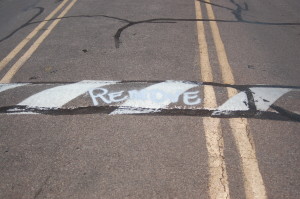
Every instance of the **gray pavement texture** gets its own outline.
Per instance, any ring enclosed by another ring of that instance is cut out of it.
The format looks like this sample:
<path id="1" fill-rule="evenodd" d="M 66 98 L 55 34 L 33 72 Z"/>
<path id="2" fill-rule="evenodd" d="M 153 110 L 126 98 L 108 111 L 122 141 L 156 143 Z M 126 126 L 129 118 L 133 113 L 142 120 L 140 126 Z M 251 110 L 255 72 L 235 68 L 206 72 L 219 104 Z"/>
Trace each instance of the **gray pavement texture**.
<path id="1" fill-rule="evenodd" d="M 202 117 L 179 116 L 99 115 L 0 115 L 0 198 L 190 198 L 209 198 L 209 178 L 208 153 Z M 153 81 L 176 80 L 201 81 L 198 44 L 194 1 L 164 0 L 143 1 L 135 0 L 78 0 L 71 9 L 13 78 L 11 82 L 76 82 L 84 80 L 128 80 Z M 251 0 L 232 0 L 220 1 L 212 0 L 213 8 L 217 20 L 220 32 L 236 82 L 240 85 L 250 85 L 261 84 L 283 86 L 300 86 L 300 58 L 299 54 L 300 38 L 300 3 L 296 0 Z M 268 198 L 300 198 L 300 133 L 299 122 L 252 119 L 248 119 L 248 132 L 256 152 L 259 168 L 265 185 Z M 20 42 L 51 12 L 63 1 L 29 0 L 25 1 L 9 0 L 0 0 L 0 61 Z M 246 198 L 240 155 L 238 151 L 227 119 L 221 119 L 224 142 L 224 155 L 228 177 L 231 198 Z M 208 22 L 204 22 L 210 57 L 215 82 L 222 83 L 216 51 Z M 299 94 L 290 97 L 279 99 L 276 103 L 299 113 Z M 29 47 L 35 41 L 31 41 L 0 73 L 1 78 Z M 1 102 L 14 104 L 19 102 L 15 95 L 0 96 Z M 26 97 L 42 89 L 27 91 L 20 89 L 18 95 Z M 220 91 L 217 96 L 219 105 L 226 97 L 226 92 Z M 204 18 L 207 19 L 205 1 L 201 1 Z M 38 33 L 37 38 L 48 28 L 48 24 Z"/>

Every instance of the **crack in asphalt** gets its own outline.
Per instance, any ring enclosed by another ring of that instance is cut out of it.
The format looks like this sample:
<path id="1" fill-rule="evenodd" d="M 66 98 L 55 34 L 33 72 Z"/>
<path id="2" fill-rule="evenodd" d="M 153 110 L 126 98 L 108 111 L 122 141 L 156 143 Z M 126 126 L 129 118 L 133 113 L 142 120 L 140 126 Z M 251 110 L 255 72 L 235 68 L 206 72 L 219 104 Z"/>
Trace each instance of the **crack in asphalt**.
<path id="1" fill-rule="evenodd" d="M 215 110 L 203 109 L 188 109 L 173 108 L 171 109 L 165 108 L 155 109 L 154 113 L 153 110 L 154 109 L 141 107 L 119 106 L 87 106 L 64 108 L 53 108 L 35 107 L 31 107 L 19 105 L 15 105 L 13 106 L 6 106 L 0 107 L 0 114 L 14 114 L 31 113 L 35 113 L 49 115 L 69 115 L 92 114 L 109 114 L 118 109 L 144 111 L 132 115 L 160 116 L 198 116 L 202 117 L 223 118 L 248 118 L 268 120 L 300 122 L 300 115 L 292 112 L 283 114 L 281 112 L 265 111 L 257 111 L 255 114 L 251 111 L 229 111 L 224 114 L 216 115 L 213 114 Z M 277 107 L 283 111 L 290 112 L 280 107 Z"/>
<path id="2" fill-rule="evenodd" d="M 249 126 L 249 125 L 247 122 L 246 128 L 247 136 L 252 149 L 254 150 L 252 151 L 256 151 L 255 143 L 254 142 L 253 135 L 251 133 Z"/>
<path id="3" fill-rule="evenodd" d="M 178 107 L 172 108 L 167 108 L 155 109 L 158 111 L 144 107 L 136 107 L 115 105 L 109 106 L 83 106 L 59 108 L 31 107 L 15 105 L 16 106 L 6 106 L 0 107 L 0 113 L 8 114 L 29 113 L 37 113 L 53 115 L 64 115 L 87 114 L 96 114 L 100 113 L 105 114 L 109 114 L 117 109 L 133 110 L 138 111 L 143 111 L 147 114 L 137 113 L 140 115 L 163 115 L 200 116 L 204 117 L 227 118 L 237 118 L 241 117 L 246 118 L 251 118 L 272 120 L 291 121 L 300 122 L 300 114 L 295 111 L 293 112 L 282 107 L 273 104 L 269 107 L 275 111 L 262 111 L 257 109 L 251 89 L 252 87 L 261 88 L 287 88 L 293 90 L 300 90 L 300 86 L 269 85 L 238 85 L 224 84 L 211 82 L 183 81 L 183 83 L 192 84 L 199 86 L 213 86 L 223 88 L 233 88 L 246 94 L 248 110 L 230 110 L 222 111 L 200 108 L 182 108 Z M 52 85 L 71 84 L 77 82 L 32 82 L 30 83 L 26 83 L 28 87 L 38 85 Z M 164 81 L 120 81 L 116 84 L 124 85 L 122 84 L 148 83 L 160 83 Z M 269 101 L 267 100 L 261 99 L 264 101 Z M 23 82 L 18 84 L 24 84 Z"/>
<path id="4" fill-rule="evenodd" d="M 225 174 L 225 158 L 223 153 L 224 147 L 223 135 L 220 135 L 220 138 L 218 140 L 218 145 L 219 153 L 221 157 L 222 161 L 221 162 L 220 168 L 221 166 L 221 175 L 220 182 L 222 185 L 225 193 L 227 193 L 226 186 L 224 183 L 224 181 L 226 182 L 227 180 Z M 229 194 L 227 194 L 226 197 L 227 199 L 229 196 Z"/>
<path id="5" fill-rule="evenodd" d="M 32 9 L 37 9 L 39 10 L 38 13 L 37 13 L 25 23 L 16 29 L 6 36 L 0 39 L 0 42 L 2 42 L 6 40 L 12 36 L 17 32 L 27 26 L 31 24 L 33 24 L 32 21 L 42 14 L 44 12 L 44 8 L 42 7 L 35 7 Z"/>
<path id="6" fill-rule="evenodd" d="M 41 186 L 36 192 L 34 196 L 34 199 L 35 199 L 40 195 L 44 188 L 44 187 L 47 183 L 51 176 L 48 176 L 41 185 Z"/>
<path id="7" fill-rule="evenodd" d="M 45 21 L 52 21 L 58 19 L 83 18 L 103 17 L 110 19 L 119 21 L 127 24 L 119 28 L 114 35 L 115 48 L 119 48 L 121 43 L 121 39 L 122 32 L 131 27 L 137 25 L 151 23 L 159 24 L 164 23 L 190 22 L 198 22 L 196 21 L 208 22 L 213 21 L 225 23 L 244 23 L 260 25 L 272 25 L 279 26 L 300 25 L 300 22 L 271 22 L 251 21 L 243 19 L 242 15 L 243 11 L 249 11 L 248 4 L 244 2 L 243 6 L 239 4 L 234 0 L 229 0 L 232 4 L 236 6 L 236 9 L 234 9 L 227 7 L 214 3 L 207 2 L 203 0 L 197 0 L 205 4 L 210 4 L 210 5 L 228 10 L 233 14 L 236 20 L 230 20 L 218 19 L 214 20 L 206 19 L 202 19 L 168 18 L 155 18 L 137 21 L 134 21 L 122 18 L 106 15 L 96 14 L 98 15 L 84 15 L 70 16 L 53 18 L 49 20 L 46 20 L 31 22 L 40 15 L 41 15 L 45 8 L 40 7 L 36 7 L 40 11 L 36 14 L 29 20 L 18 28 L 13 31 L 8 35 L 1 39 L 0 38 L 0 42 L 1 42 L 9 38 L 24 27 Z"/>
<path id="8" fill-rule="evenodd" d="M 232 12 L 235 17 L 238 21 L 244 21 L 242 17 L 242 11 L 248 11 L 248 5 L 245 1 L 244 4 L 244 8 L 239 4 L 234 1 L 235 0 L 230 0 L 230 2 L 236 6 L 236 10 L 233 10 Z"/>

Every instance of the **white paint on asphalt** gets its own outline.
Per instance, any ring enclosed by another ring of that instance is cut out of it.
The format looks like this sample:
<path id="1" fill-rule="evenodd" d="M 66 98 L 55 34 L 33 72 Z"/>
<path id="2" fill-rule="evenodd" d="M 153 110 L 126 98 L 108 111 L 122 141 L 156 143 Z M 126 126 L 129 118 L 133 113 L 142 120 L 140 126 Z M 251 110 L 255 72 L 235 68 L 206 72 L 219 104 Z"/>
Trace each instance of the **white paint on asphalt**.
<path id="1" fill-rule="evenodd" d="M 249 110 L 248 103 L 248 101 L 247 96 L 245 92 L 241 92 L 236 95 L 232 97 L 223 104 L 222 105 L 218 107 L 216 111 L 214 111 L 212 115 L 218 115 L 223 114 L 230 111 L 245 111 Z"/>
<path id="2" fill-rule="evenodd" d="M 254 99 L 254 103 L 258 111 L 267 111 L 273 103 L 274 103 L 282 96 L 288 92 L 292 90 L 293 89 L 285 88 L 270 88 L 254 87 L 249 89 L 251 90 Z M 222 115 L 228 113 L 232 111 L 245 111 L 249 110 L 247 95 L 246 95 L 245 91 L 244 91 L 235 95 L 225 102 L 225 103 L 218 107 L 216 111 L 214 111 L 212 115 Z"/>
<path id="3" fill-rule="evenodd" d="M 124 90 L 116 92 L 109 92 L 109 90 L 104 88 L 97 88 L 89 90 L 89 93 L 95 106 L 99 105 L 98 99 L 99 100 L 107 104 L 122 102 L 123 102 L 129 99 L 132 100 L 137 101 L 141 101 L 145 102 L 146 101 L 150 101 L 157 104 L 162 103 L 168 101 L 174 103 L 178 102 L 180 93 L 182 92 L 179 90 L 179 91 L 175 93 L 171 93 L 171 94 L 161 89 L 154 89 L 148 90 L 150 89 L 134 90 L 124 91 Z M 201 103 L 201 100 L 199 96 L 199 91 L 196 91 L 192 92 L 184 92 L 183 95 L 183 103 L 187 105 L 196 105 Z"/>
<path id="4" fill-rule="evenodd" d="M 140 91 L 140 92 L 145 93 L 151 93 L 151 92 L 159 90 L 165 93 L 170 96 L 174 96 L 174 97 L 173 99 L 167 98 L 163 100 L 159 101 L 155 100 L 150 100 L 147 96 L 147 99 L 143 100 L 144 99 L 134 98 L 128 99 L 128 100 L 120 106 L 125 107 L 131 107 L 135 110 L 120 108 L 110 113 L 110 115 L 123 114 L 149 113 L 158 112 L 160 108 L 164 108 L 174 101 L 174 99 L 178 99 L 179 96 L 183 93 L 190 89 L 199 86 L 196 84 L 190 84 L 185 82 L 179 81 L 166 81 L 164 82 L 152 85 L 141 90 Z M 136 108 L 148 108 L 144 110 L 136 110 Z"/>
<path id="5" fill-rule="evenodd" d="M 117 108 L 109 114 L 111 115 L 122 114 L 141 114 L 161 112 L 162 109 L 174 109 L 185 109 L 189 106 L 192 106 L 187 109 L 202 110 L 208 110 L 212 111 L 211 116 L 219 116 L 233 114 L 239 111 L 251 111 L 246 93 L 251 92 L 253 99 L 253 105 L 259 111 L 268 111 L 271 105 L 282 96 L 290 91 L 300 91 L 298 88 L 262 87 L 249 87 L 247 91 L 243 91 L 230 98 L 217 108 L 213 108 L 218 105 L 215 103 L 207 103 L 215 100 L 215 96 L 208 96 L 205 90 L 212 89 L 212 86 L 195 84 L 196 83 L 181 81 L 167 81 L 150 85 L 139 90 L 129 85 L 130 90 L 120 86 L 124 89 L 116 90 L 117 89 L 110 90 L 109 85 L 117 84 L 122 85 L 119 81 L 99 81 L 85 80 L 80 82 L 70 84 L 66 84 L 43 90 L 21 101 L 17 106 L 25 106 L 24 110 L 19 109 L 20 107 L 6 111 L 11 112 L 20 112 L 29 113 L 30 108 L 36 108 L 42 111 L 44 108 L 53 110 L 62 108 L 66 109 L 75 107 L 67 107 L 69 102 L 82 95 L 87 92 L 91 98 L 92 102 L 91 106 L 112 106 Z M 0 84 L 0 92 L 23 86 L 24 92 L 34 86 L 40 86 L 44 84 L 18 83 L 12 84 Z M 204 99 L 200 98 L 200 91 L 189 91 L 189 89 L 197 87 L 201 88 L 206 94 Z M 83 105 L 77 104 L 76 107 L 83 107 Z M 90 100 L 84 97 L 84 101 L 88 100 L 90 105 Z M 203 100 L 205 105 L 200 105 Z M 173 103 L 172 107 L 167 107 Z"/>
<path id="6" fill-rule="evenodd" d="M 267 111 L 272 104 L 282 96 L 288 92 L 292 90 L 293 89 L 283 88 L 269 88 L 253 87 L 255 88 L 250 88 L 250 89 L 252 92 L 254 98 L 255 106 L 256 104 L 256 109 L 260 111 Z"/>
<path id="7" fill-rule="evenodd" d="M 116 81 L 97 81 L 86 80 L 72 84 L 65 85 L 56 87 L 42 91 L 36 94 L 31 96 L 20 103 L 17 105 L 24 105 L 30 107 L 39 107 L 54 108 L 61 107 L 65 104 L 88 91 L 88 90 L 104 86 L 115 84 L 118 82 Z"/>
<path id="8" fill-rule="evenodd" d="M 0 92 L 1 92 L 11 89 L 27 85 L 30 83 L 16 83 L 14 84 L 0 84 Z"/>

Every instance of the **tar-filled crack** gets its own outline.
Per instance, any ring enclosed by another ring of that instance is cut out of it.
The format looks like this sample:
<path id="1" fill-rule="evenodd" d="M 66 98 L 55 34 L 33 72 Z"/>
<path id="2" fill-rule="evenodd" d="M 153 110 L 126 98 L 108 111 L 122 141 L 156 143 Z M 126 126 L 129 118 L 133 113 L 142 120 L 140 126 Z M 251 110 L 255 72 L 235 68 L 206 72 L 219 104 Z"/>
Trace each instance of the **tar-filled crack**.
<path id="1" fill-rule="evenodd" d="M 144 20 L 138 21 L 131 21 L 127 22 L 128 24 L 118 29 L 114 36 L 115 43 L 115 47 L 118 48 L 119 48 L 121 43 L 122 43 L 120 39 L 122 32 L 132 26 L 140 24 L 149 23 L 168 23 L 187 22 L 193 22 L 202 21 L 207 22 L 211 21 L 224 22 L 233 22 L 235 21 L 223 20 L 218 20 L 200 19 L 193 19 L 175 18 L 153 18 L 151 19 Z"/>
<path id="2" fill-rule="evenodd" d="M 300 22 L 268 22 L 254 21 L 244 20 L 242 12 L 250 10 L 245 2 L 243 6 L 237 3 L 233 0 L 229 1 L 236 6 L 236 10 L 231 8 L 208 2 L 201 0 L 197 0 L 206 4 L 210 4 L 210 5 L 228 10 L 233 14 L 236 20 L 229 20 L 217 19 L 213 20 L 209 19 L 198 19 L 176 18 L 154 18 L 136 21 L 112 16 L 99 14 L 95 15 L 84 15 L 70 16 L 53 18 L 49 20 L 45 20 L 32 22 L 35 18 L 39 16 L 44 10 L 44 8 L 38 7 L 35 8 L 40 9 L 40 11 L 24 24 L 10 33 L 10 34 L 1 39 L 0 38 L 0 42 L 1 42 L 9 38 L 24 27 L 42 22 L 47 21 L 52 21 L 57 19 L 61 19 L 82 18 L 92 18 L 101 17 L 113 20 L 116 20 L 123 23 L 127 24 L 119 28 L 113 36 L 116 48 L 119 48 L 121 43 L 121 36 L 122 32 L 131 27 L 137 25 L 145 24 L 150 23 L 161 24 L 168 23 L 172 23 L 176 24 L 178 22 L 195 22 L 200 21 L 207 22 L 214 21 L 222 23 L 244 23 L 260 25 L 272 25 L 279 26 L 300 25 Z"/>
<path id="3" fill-rule="evenodd" d="M 247 20 L 243 18 L 243 11 L 249 11 L 249 7 L 247 3 L 245 2 L 244 1 L 243 5 L 238 3 L 234 0 L 230 0 L 228 1 L 236 7 L 235 9 L 224 6 L 214 3 L 209 2 L 202 0 L 197 0 L 205 4 L 209 4 L 215 7 L 221 8 L 230 11 L 233 15 L 235 18 L 237 20 L 232 22 L 237 22 L 250 24 L 263 25 L 272 25 L 279 26 L 284 25 L 282 26 L 293 25 L 300 25 L 300 22 L 293 22 L 295 23 L 287 22 L 271 22 L 253 21 Z"/>
<path id="4" fill-rule="evenodd" d="M 232 13 L 238 21 L 244 21 L 242 15 L 242 11 L 248 11 L 248 4 L 244 2 L 244 8 L 239 4 L 234 1 L 235 0 L 230 0 L 230 2 L 236 6 L 236 9 L 231 11 L 233 12 Z"/>
<path id="5" fill-rule="evenodd" d="M 233 88 L 241 92 L 246 93 L 248 103 L 246 103 L 248 110 L 233 110 L 221 111 L 217 109 L 210 109 L 190 107 L 185 107 L 179 106 L 155 109 L 151 108 L 139 107 L 123 106 L 117 105 L 113 106 L 109 105 L 103 106 L 83 106 L 59 108 L 59 107 L 54 108 L 42 107 L 30 107 L 18 105 L 0 107 L 0 113 L 8 114 L 29 113 L 35 113 L 51 115 L 67 115 L 90 114 L 109 114 L 118 109 L 136 111 L 138 115 L 150 115 L 157 116 L 155 115 L 178 116 L 194 116 L 220 118 L 249 118 L 269 120 L 291 121 L 300 122 L 300 113 L 290 111 L 276 105 L 271 105 L 270 108 L 276 111 L 265 111 L 257 110 L 254 100 L 253 94 L 251 90 L 252 87 L 271 88 L 286 88 L 300 90 L 299 86 L 269 85 L 233 85 L 210 82 L 180 81 L 183 83 L 190 84 L 194 84 L 198 86 L 207 86 L 205 85 L 224 88 Z M 58 85 L 74 83 L 76 82 L 24 82 L 28 88 L 40 85 Z M 138 84 L 160 83 L 164 81 L 117 81 L 114 83 L 122 85 L 127 84 L 131 85 Z M 89 82 L 82 82 L 82 84 L 89 84 Z"/>
<path id="6" fill-rule="evenodd" d="M 196 81 L 178 80 L 179 81 L 183 83 L 190 84 L 194 84 L 198 86 L 207 86 L 205 85 L 212 86 L 226 88 L 233 88 L 238 90 L 239 91 L 245 91 L 252 87 L 261 88 L 279 88 L 296 89 L 300 89 L 300 86 L 284 85 L 264 85 L 262 84 L 258 85 L 252 84 L 244 85 L 230 84 L 226 84 L 214 82 L 200 82 Z M 68 84 L 77 83 L 79 82 L 73 81 L 66 81 L 68 82 L 61 81 L 45 82 L 39 81 L 41 82 L 15 82 L 15 84 L 29 84 L 26 86 L 35 85 L 51 85 Z M 120 81 L 115 81 L 116 84 L 136 84 L 134 83 L 143 84 L 154 84 L 164 82 L 167 80 L 150 80 L 146 81 L 136 80 L 122 80 Z M 84 84 L 90 84 L 90 82 L 86 81 L 85 83 L 84 81 L 79 83 Z M 102 81 L 100 82 L 107 83 L 112 82 L 110 81 Z"/>
<path id="7" fill-rule="evenodd" d="M 34 113 L 40 114 L 51 115 L 69 115 L 92 114 L 109 114 L 118 109 L 139 111 L 140 112 L 132 115 L 163 116 L 196 116 L 201 117 L 224 118 L 248 118 L 268 120 L 289 121 L 300 122 L 300 118 L 298 114 L 297 117 L 292 117 L 285 114 L 283 116 L 281 113 L 266 111 L 258 111 L 258 114 L 254 114 L 250 111 L 229 111 L 223 114 L 216 115 L 212 113 L 217 110 L 199 109 L 188 109 L 170 108 L 172 109 L 163 108 L 157 109 L 140 107 L 118 106 L 87 106 L 83 107 L 63 108 L 54 108 L 34 107 L 30 107 L 17 105 L 15 106 L 8 106 L 0 107 L 0 114 L 2 114 Z"/>
<path id="8" fill-rule="evenodd" d="M 38 9 L 38 12 L 31 18 L 25 23 L 16 29 L 6 36 L 0 39 L 0 42 L 2 42 L 6 40 L 12 36 L 17 32 L 23 28 L 33 23 L 32 21 L 42 14 L 44 12 L 44 8 L 42 7 L 35 7 L 32 9 Z"/>
<path id="9" fill-rule="evenodd" d="M 300 114 L 295 113 L 285 109 L 281 107 L 277 106 L 273 104 L 273 105 L 270 106 L 272 109 L 276 111 L 280 114 L 291 119 L 291 120 L 300 121 Z"/>
<path id="10" fill-rule="evenodd" d="M 255 104 L 253 94 L 251 90 L 250 89 L 250 88 L 246 89 L 245 91 L 248 101 L 249 112 L 250 111 L 251 111 L 255 114 L 257 113 L 257 109 Z"/>

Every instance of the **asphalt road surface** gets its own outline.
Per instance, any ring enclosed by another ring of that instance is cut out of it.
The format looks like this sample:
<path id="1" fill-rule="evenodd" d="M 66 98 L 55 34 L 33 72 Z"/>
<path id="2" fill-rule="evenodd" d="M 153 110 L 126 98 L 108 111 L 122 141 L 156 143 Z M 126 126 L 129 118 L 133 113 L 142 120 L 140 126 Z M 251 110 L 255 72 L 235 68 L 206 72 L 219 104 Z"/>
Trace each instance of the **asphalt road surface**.
<path id="1" fill-rule="evenodd" d="M 296 0 L 223 0 L 192 1 L 168 0 L 160 1 L 118 0 L 0 0 L 0 198 L 26 199 L 45 198 L 195 198 L 229 199 L 300 198 L 300 37 L 300 2 Z"/>

